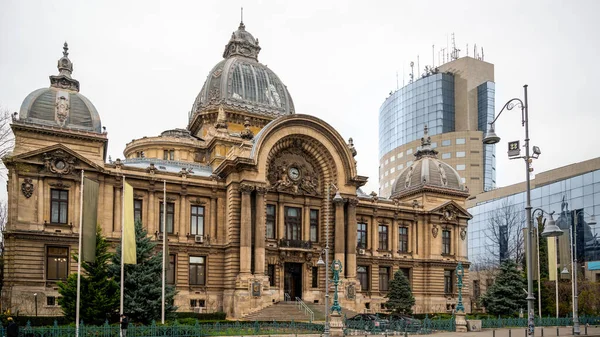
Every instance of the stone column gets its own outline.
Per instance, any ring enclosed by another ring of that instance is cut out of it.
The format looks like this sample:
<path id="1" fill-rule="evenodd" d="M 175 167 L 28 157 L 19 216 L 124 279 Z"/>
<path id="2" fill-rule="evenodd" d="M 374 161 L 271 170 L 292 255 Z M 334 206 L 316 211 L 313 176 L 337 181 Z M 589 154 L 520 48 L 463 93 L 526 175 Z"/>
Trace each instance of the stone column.
<path id="1" fill-rule="evenodd" d="M 265 187 L 257 187 L 256 200 L 255 223 L 256 227 L 255 231 L 254 260 L 254 271 L 256 276 L 263 276 L 265 273 L 265 251 L 266 229 L 266 216 L 265 196 L 267 191 Z"/>
<path id="2" fill-rule="evenodd" d="M 346 252 L 346 265 L 344 268 L 346 272 L 346 277 L 352 279 L 356 278 L 356 258 L 357 236 L 357 227 L 356 212 L 356 208 L 358 204 L 358 199 L 349 199 L 348 204 L 348 213 L 347 217 L 348 223 L 347 229 Z"/>
<path id="3" fill-rule="evenodd" d="M 41 177 L 37 179 L 37 187 L 36 185 L 38 195 L 37 198 L 37 216 L 38 224 L 40 225 L 44 223 L 44 190 L 43 177 L 42 179 Z M 51 219 L 47 219 L 48 224 L 50 220 Z"/>
<path id="4" fill-rule="evenodd" d="M 377 221 L 376 216 L 372 216 L 371 219 L 371 229 L 370 233 L 372 254 L 375 256 L 377 252 L 378 248 L 378 225 Z"/>
<path id="5" fill-rule="evenodd" d="M 399 255 L 398 253 L 399 247 L 399 221 L 396 219 L 392 219 L 391 223 L 390 234 L 390 245 L 392 252 L 392 256 L 395 257 Z"/>
<path id="6" fill-rule="evenodd" d="M 251 194 L 254 189 L 253 185 L 242 184 L 240 186 L 241 196 L 241 208 L 240 231 L 240 274 L 249 274 L 251 271 L 251 227 L 252 223 L 251 214 Z"/>
<path id="7" fill-rule="evenodd" d="M 182 194 L 180 196 L 180 213 L 178 221 L 179 223 L 179 229 L 175 231 L 177 232 L 178 230 L 180 238 L 184 239 L 186 238 L 186 234 L 191 232 L 190 224 L 189 223 L 189 216 L 185 216 L 190 213 L 188 211 L 187 213 L 186 200 L 186 196 Z"/>
<path id="8" fill-rule="evenodd" d="M 334 259 L 336 260 L 345 261 L 345 243 L 344 220 L 344 205 L 345 201 L 334 201 L 335 207 L 335 228 L 334 235 L 335 239 L 334 242 L 335 248 L 335 252 Z"/>
<path id="9" fill-rule="evenodd" d="M 154 234 L 158 229 L 159 223 L 155 220 L 158 216 L 158 211 L 156 207 L 156 201 L 155 192 L 151 190 L 148 194 L 149 195 L 148 200 L 148 208 L 146 224 L 147 229 L 149 234 Z"/>
<path id="10" fill-rule="evenodd" d="M 285 238 L 285 215 L 284 213 L 285 211 L 283 202 L 282 202 L 280 198 L 278 205 L 277 218 L 277 229 L 276 238 L 281 239 Z"/>
<path id="11" fill-rule="evenodd" d="M 216 222 L 217 216 L 217 197 L 213 190 L 213 195 L 211 196 L 210 207 L 210 221 L 209 226 L 210 230 L 209 231 L 210 239 L 212 243 L 216 243 L 217 241 L 217 220 Z"/>
<path id="12" fill-rule="evenodd" d="M 305 197 L 304 204 L 304 212 L 302 224 L 302 237 L 301 239 L 305 241 L 310 241 L 310 205 L 309 201 L 307 197 Z"/>

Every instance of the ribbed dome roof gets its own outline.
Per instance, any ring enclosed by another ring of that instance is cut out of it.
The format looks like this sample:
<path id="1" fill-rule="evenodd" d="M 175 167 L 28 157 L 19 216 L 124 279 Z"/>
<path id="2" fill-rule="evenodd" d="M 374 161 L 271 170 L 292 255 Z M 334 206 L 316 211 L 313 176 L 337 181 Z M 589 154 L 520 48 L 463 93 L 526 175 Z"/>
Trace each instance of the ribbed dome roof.
<path id="1" fill-rule="evenodd" d="M 431 188 L 446 192 L 468 194 L 468 190 L 464 185 L 458 172 L 449 165 L 437 158 L 438 152 L 431 148 L 431 141 L 428 135 L 427 126 L 425 126 L 424 137 L 421 139 L 422 143 L 421 148 L 415 154 L 416 159 L 412 165 L 400 172 L 393 186 L 391 198 L 399 198 L 423 188 Z"/>
<path id="2" fill-rule="evenodd" d="M 93 132 L 102 133 L 101 121 L 98 112 L 92 103 L 83 95 L 79 91 L 79 82 L 71 77 L 73 69 L 73 65 L 68 56 L 68 46 L 66 41 L 63 48 L 63 56 L 58 62 L 59 75 L 50 76 L 51 87 L 47 88 L 38 89 L 28 95 L 23 102 L 19 114 L 19 120 L 31 123 Z"/>
<path id="3" fill-rule="evenodd" d="M 247 111 L 265 115 L 280 116 L 294 113 L 294 107 L 290 94 L 285 86 L 275 73 L 266 66 L 257 61 L 257 56 L 261 49 L 258 40 L 245 30 L 245 26 L 242 22 L 237 31 L 233 32 L 230 40 L 226 47 L 223 55 L 224 59 L 212 69 L 193 105 L 191 117 L 197 112 L 208 106 L 222 105 L 240 108 Z"/>

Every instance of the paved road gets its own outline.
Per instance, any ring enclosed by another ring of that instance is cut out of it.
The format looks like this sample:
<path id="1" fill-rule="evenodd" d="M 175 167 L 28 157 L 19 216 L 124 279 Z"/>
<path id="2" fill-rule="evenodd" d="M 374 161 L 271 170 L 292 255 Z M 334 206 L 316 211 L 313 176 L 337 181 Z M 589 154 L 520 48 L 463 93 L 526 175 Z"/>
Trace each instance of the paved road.
<path id="1" fill-rule="evenodd" d="M 512 329 L 496 329 L 495 331 L 491 329 L 487 329 L 477 332 L 467 332 L 463 333 L 453 332 L 441 332 L 432 334 L 432 336 L 439 337 L 518 337 L 526 337 L 526 328 L 514 328 Z M 558 332 L 556 327 L 536 327 L 535 332 L 535 336 L 538 337 L 573 336 L 572 327 L 558 327 Z M 587 327 L 587 336 L 600 336 L 600 326 Z M 581 337 L 586 335 L 585 327 L 581 326 Z"/>

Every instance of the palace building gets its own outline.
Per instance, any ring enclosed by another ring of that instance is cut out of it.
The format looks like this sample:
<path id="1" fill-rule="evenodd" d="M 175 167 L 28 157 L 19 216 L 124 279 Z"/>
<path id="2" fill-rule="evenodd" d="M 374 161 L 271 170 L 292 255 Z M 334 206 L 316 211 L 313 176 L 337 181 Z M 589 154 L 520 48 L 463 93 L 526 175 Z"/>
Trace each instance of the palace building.
<path id="1" fill-rule="evenodd" d="M 8 168 L 8 220 L 4 233 L 4 273 L 1 309 L 25 315 L 34 313 L 34 298 L 39 301 L 39 315 L 59 315 L 57 282 L 78 270 L 72 254 L 77 252 L 80 211 L 80 172 L 99 182 L 98 223 L 114 248 L 120 245 L 123 175 L 134 188 L 135 215 L 156 242 L 158 255 L 164 233 L 168 236 L 170 266 L 167 281 L 177 287 L 175 302 L 180 311 L 193 311 L 197 306 L 209 311 L 225 311 L 229 318 L 241 318 L 289 297 L 322 304 L 325 298 L 325 269 L 316 265 L 329 240 L 330 261 L 339 260 L 343 266 L 340 288 L 340 306 L 356 311 L 380 309 L 395 271 L 402 270 L 409 277 L 416 300 L 415 312 L 444 312 L 452 310 L 458 298 L 455 270 L 459 261 L 465 266 L 464 302 L 469 312 L 467 242 L 467 222 L 471 217 L 464 205 L 469 193 L 456 170 L 438 158 L 426 130 L 412 164 L 399 172 L 389 199 L 363 193 L 360 188 L 368 179 L 357 172 L 355 147 L 326 122 L 312 115 L 296 113 L 289 90 L 271 69 L 257 61 L 261 47 L 242 22 L 227 44 L 221 61 L 213 67 L 193 105 L 186 128 L 167 130 L 161 134 L 133 140 L 125 146 L 124 159 L 107 160 L 108 135 L 101 126 L 101 114 L 80 91 L 79 82 L 72 77 L 73 67 L 66 44 L 58 64 L 59 74 L 50 77 L 50 87 L 37 90 L 26 97 L 18 114 L 13 115 L 14 151 L 2 159 Z M 162 215 L 166 211 L 166 233 L 160 232 Z M 166 210 L 163 206 L 163 182 L 166 186 Z M 332 198 L 338 192 L 343 200 Z"/>

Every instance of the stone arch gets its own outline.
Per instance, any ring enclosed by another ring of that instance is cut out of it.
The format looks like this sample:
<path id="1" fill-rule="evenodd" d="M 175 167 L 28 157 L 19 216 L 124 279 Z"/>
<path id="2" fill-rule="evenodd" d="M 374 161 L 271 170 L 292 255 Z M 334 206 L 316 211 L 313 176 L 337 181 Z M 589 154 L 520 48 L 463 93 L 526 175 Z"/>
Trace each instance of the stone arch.
<path id="1" fill-rule="evenodd" d="M 305 153 L 314 159 L 322 171 L 322 178 L 331 181 L 336 184 L 342 193 L 356 193 L 355 185 L 351 182 L 353 178 L 357 177 L 355 161 L 349 148 L 339 133 L 327 123 L 313 116 L 296 114 L 282 117 L 276 119 L 263 128 L 255 138 L 253 147 L 251 151 L 251 157 L 262 176 L 261 179 L 267 180 L 267 172 L 270 164 L 277 154 L 293 145 L 294 141 L 301 143 L 301 147 Z"/>

